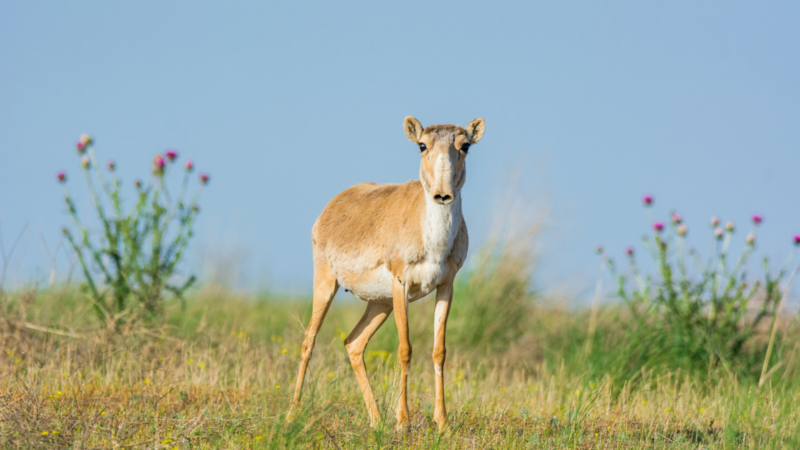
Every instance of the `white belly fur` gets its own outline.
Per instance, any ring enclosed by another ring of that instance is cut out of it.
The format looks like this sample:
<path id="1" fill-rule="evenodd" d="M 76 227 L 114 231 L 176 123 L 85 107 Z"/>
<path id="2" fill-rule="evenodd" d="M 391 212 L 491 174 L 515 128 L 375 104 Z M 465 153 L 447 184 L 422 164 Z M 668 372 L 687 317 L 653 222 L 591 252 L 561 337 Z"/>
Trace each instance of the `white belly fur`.
<path id="1" fill-rule="evenodd" d="M 364 301 L 387 302 L 392 302 L 392 275 L 384 265 L 375 269 L 358 273 L 342 270 L 335 272 L 339 284 L 345 289 L 352 292 L 355 296 Z M 423 261 L 406 267 L 406 297 L 409 302 L 415 301 L 431 293 L 441 282 L 448 268 L 444 262 L 438 263 Z"/>

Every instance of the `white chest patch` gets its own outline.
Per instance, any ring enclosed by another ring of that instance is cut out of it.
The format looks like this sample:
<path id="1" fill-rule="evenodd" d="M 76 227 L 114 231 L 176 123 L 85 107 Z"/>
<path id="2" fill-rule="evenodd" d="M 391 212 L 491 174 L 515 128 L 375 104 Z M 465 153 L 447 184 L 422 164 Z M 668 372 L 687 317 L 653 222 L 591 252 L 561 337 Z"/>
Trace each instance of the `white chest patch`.
<path id="1" fill-rule="evenodd" d="M 441 282 L 446 270 L 445 261 L 451 250 L 462 221 L 461 202 L 460 194 L 451 204 L 441 205 L 432 200 L 430 196 L 426 191 L 425 196 L 426 200 L 425 211 L 422 221 L 422 231 L 425 250 L 425 258 L 407 267 L 406 276 L 408 282 L 419 289 L 414 289 L 416 298 L 429 294 Z"/>

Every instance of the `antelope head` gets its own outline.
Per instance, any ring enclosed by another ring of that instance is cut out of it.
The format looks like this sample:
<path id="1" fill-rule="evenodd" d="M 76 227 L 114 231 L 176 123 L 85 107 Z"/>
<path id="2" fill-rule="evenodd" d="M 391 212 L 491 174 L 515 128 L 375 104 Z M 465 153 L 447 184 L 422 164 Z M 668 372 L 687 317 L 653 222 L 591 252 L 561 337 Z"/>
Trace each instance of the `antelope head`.
<path id="1" fill-rule="evenodd" d="M 465 128 L 455 125 L 432 125 L 427 128 L 423 128 L 419 121 L 413 117 L 409 116 L 404 119 L 404 130 L 408 139 L 418 145 L 421 153 L 420 179 L 426 194 L 438 204 L 445 205 L 452 203 L 460 193 L 466 178 L 466 169 L 465 160 L 471 145 L 477 143 L 483 136 L 485 127 L 484 120 L 480 118 L 473 120 Z"/>

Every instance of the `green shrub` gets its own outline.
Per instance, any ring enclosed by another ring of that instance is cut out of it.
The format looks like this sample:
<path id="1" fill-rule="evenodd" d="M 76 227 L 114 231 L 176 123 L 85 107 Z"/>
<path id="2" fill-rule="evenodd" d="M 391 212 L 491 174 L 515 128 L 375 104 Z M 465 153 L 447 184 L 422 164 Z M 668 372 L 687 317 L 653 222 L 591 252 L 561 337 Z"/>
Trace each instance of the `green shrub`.
<path id="1" fill-rule="evenodd" d="M 755 249 L 756 231 L 763 218 L 754 214 L 752 230 L 747 236 L 739 257 L 733 262 L 730 250 L 735 228 L 731 221 L 722 227 L 718 218 L 712 218 L 714 249 L 705 261 L 692 249 L 687 249 L 686 237 L 688 229 L 679 213 L 672 212 L 669 226 L 659 221 L 653 221 L 654 234 L 643 236 L 644 247 L 655 263 L 655 275 L 647 274 L 639 267 L 633 247 L 626 250 L 631 276 L 619 273 L 613 260 L 600 250 L 605 262 L 617 283 L 617 292 L 627 307 L 624 331 L 628 345 L 618 348 L 618 357 L 625 361 L 618 370 L 631 374 L 644 368 L 664 367 L 683 370 L 702 375 L 715 374 L 717 368 L 737 377 L 757 380 L 763 368 L 773 364 L 768 351 L 769 333 L 780 314 L 779 308 L 782 298 L 782 283 L 788 278 L 794 258 L 794 251 L 784 266 L 774 274 L 770 269 L 767 258 L 763 259 L 763 280 L 753 280 L 746 269 Z M 649 209 L 653 197 L 645 196 L 645 204 Z M 759 335 L 764 339 L 755 339 Z"/>
<path id="2" fill-rule="evenodd" d="M 193 275 L 177 283 L 176 269 L 192 236 L 193 223 L 199 211 L 196 202 L 202 188 L 209 180 L 208 174 L 200 174 L 201 186 L 189 203 L 184 200 L 193 166 L 192 160 L 187 161 L 181 189 L 176 197 L 171 197 L 164 179 L 177 157 L 177 152 L 168 149 L 163 156 L 157 153 L 153 161 L 153 178 L 146 187 L 138 179 L 135 183 L 137 202 L 128 212 L 123 209 L 120 194 L 121 183 L 115 172 L 116 166 L 112 160 L 106 164 L 111 181 L 107 181 L 96 161 L 92 139 L 84 134 L 77 144 L 83 170 L 102 231 L 98 237 L 90 233 L 86 220 L 80 217 L 66 184 L 66 175 L 64 171 L 57 173 L 57 179 L 64 185 L 66 194 L 65 200 L 77 230 L 77 237 L 66 227 L 62 230 L 76 253 L 85 279 L 82 286 L 92 302 L 95 313 L 102 322 L 115 322 L 132 311 L 142 318 L 152 318 L 162 313 L 164 293 L 169 292 L 179 298 L 196 281 Z"/>

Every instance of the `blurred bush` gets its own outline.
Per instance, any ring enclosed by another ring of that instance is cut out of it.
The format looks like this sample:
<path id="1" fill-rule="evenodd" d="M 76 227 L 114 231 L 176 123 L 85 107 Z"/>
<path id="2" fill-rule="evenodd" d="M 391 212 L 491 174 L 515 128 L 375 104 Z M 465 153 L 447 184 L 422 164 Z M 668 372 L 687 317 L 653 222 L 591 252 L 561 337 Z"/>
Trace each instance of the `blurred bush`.
<path id="1" fill-rule="evenodd" d="M 617 283 L 617 294 L 625 302 L 624 316 L 618 319 L 624 325 L 624 344 L 616 347 L 617 357 L 608 371 L 623 379 L 629 379 L 642 369 L 657 368 L 680 370 L 713 379 L 720 368 L 727 374 L 743 379 L 763 381 L 766 369 L 777 364 L 777 354 L 770 354 L 773 346 L 780 343 L 782 334 L 770 332 L 776 328 L 782 298 L 781 283 L 786 283 L 790 276 L 794 255 L 775 273 L 771 272 L 767 258 L 763 258 L 763 281 L 753 279 L 746 269 L 755 249 L 757 227 L 764 221 L 760 215 L 754 215 L 752 229 L 745 239 L 739 257 L 733 262 L 730 249 L 735 228 L 731 221 L 722 227 L 718 218 L 712 218 L 713 250 L 705 260 L 693 249 L 687 249 L 686 236 L 689 231 L 680 214 L 673 212 L 668 225 L 660 221 L 653 221 L 653 233 L 643 237 L 643 244 L 655 267 L 655 274 L 647 274 L 639 267 L 633 247 L 626 250 L 630 271 L 628 278 L 619 272 L 613 260 L 600 250 L 606 263 Z M 652 196 L 645 196 L 644 201 L 649 213 L 653 201 Z"/>
<path id="2" fill-rule="evenodd" d="M 120 194 L 121 183 L 116 174 L 116 164 L 110 160 L 106 165 L 110 182 L 106 178 L 96 160 L 92 138 L 84 134 L 76 144 L 81 165 L 102 231 L 98 237 L 89 232 L 90 222 L 80 217 L 66 183 L 66 172 L 58 172 L 57 179 L 65 186 L 65 200 L 78 232 L 76 237 L 67 227 L 62 230 L 76 254 L 84 276 L 83 291 L 88 295 L 97 318 L 105 324 L 114 324 L 127 315 L 148 319 L 161 315 L 163 311 L 164 292 L 170 292 L 180 299 L 196 279 L 193 275 L 177 283 L 176 269 L 192 236 L 193 223 L 199 210 L 196 203 L 201 188 L 188 203 L 185 199 L 190 174 L 194 167 L 191 160 L 187 161 L 180 191 L 173 199 L 163 179 L 178 157 L 177 151 L 167 150 L 163 155 L 157 154 L 153 161 L 151 182 L 145 187 L 138 179 L 135 183 L 137 202 L 128 212 L 123 209 Z M 209 181 L 208 174 L 199 174 L 201 187 Z"/>

